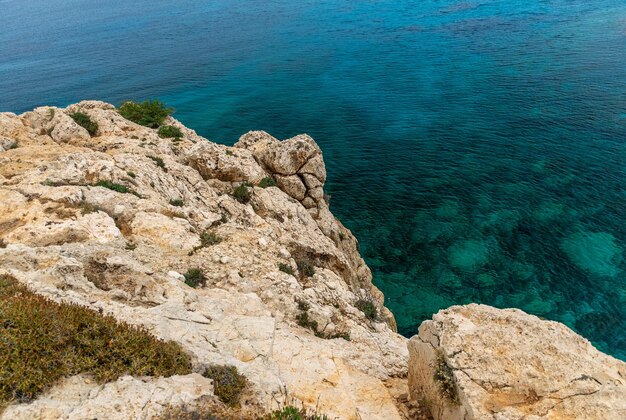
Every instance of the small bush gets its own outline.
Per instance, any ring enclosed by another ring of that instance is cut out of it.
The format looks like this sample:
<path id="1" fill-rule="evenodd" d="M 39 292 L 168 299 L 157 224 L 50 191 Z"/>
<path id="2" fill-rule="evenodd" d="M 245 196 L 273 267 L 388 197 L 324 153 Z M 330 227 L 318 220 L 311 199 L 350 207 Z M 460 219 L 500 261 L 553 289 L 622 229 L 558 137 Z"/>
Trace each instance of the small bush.
<path id="1" fill-rule="evenodd" d="M 158 133 L 159 137 L 164 138 L 175 138 L 180 139 L 183 135 L 183 134 L 179 128 L 172 126 L 169 125 L 159 126 Z"/>
<path id="2" fill-rule="evenodd" d="M 315 413 L 309 413 L 305 408 L 300 408 L 300 409 L 290 405 L 288 405 L 279 410 L 274 411 L 266 417 L 266 420 L 330 420 L 326 415 L 319 415 Z"/>
<path id="3" fill-rule="evenodd" d="M 251 198 L 251 193 L 249 188 L 247 184 L 242 184 L 236 188 L 233 192 L 233 194 L 232 194 L 235 199 L 241 203 L 245 204 L 249 202 Z"/>
<path id="4" fill-rule="evenodd" d="M 167 172 L 167 169 L 164 162 L 162 158 L 150 155 L 147 156 L 147 157 L 152 160 L 155 164 L 166 172 Z"/>
<path id="5" fill-rule="evenodd" d="M 241 394 L 245 388 L 247 383 L 246 378 L 240 374 L 235 366 L 223 365 L 210 365 L 202 375 L 213 380 L 214 389 L 214 393 L 221 401 L 229 406 L 238 406 Z"/>
<path id="6" fill-rule="evenodd" d="M 271 177 L 264 177 L 259 183 L 259 187 L 264 188 L 275 186 L 277 185 L 275 180 Z"/>
<path id="7" fill-rule="evenodd" d="M 161 341 L 142 328 L 118 322 L 111 316 L 103 316 L 92 310 L 75 304 L 59 304 L 33 292 L 10 276 L 0 274 L 0 410 L 14 400 L 25 402 L 31 400 L 62 378 L 82 373 L 91 373 L 98 382 L 110 382 L 125 374 L 136 376 L 167 376 L 192 373 L 190 358 L 177 343 Z"/>
<path id="8" fill-rule="evenodd" d="M 163 123 L 164 119 L 172 113 L 173 109 L 166 107 L 164 103 L 158 100 L 148 100 L 141 103 L 137 103 L 132 101 L 125 101 L 118 109 L 119 114 L 125 118 L 140 125 L 152 128 L 157 128 Z"/>
<path id="9" fill-rule="evenodd" d="M 177 207 L 183 207 L 184 205 L 184 201 L 181 199 L 171 199 L 169 202 L 170 205 Z"/>
<path id="10" fill-rule="evenodd" d="M 212 232 L 206 231 L 200 234 L 200 245 L 196 246 L 188 255 L 192 255 L 198 250 L 209 246 L 214 245 L 221 243 L 223 239 L 219 236 Z"/>
<path id="11" fill-rule="evenodd" d="M 102 180 L 95 184 L 95 186 L 102 187 L 121 193 L 132 193 L 131 189 L 123 185 L 119 184 L 106 180 Z"/>
<path id="12" fill-rule="evenodd" d="M 279 270 L 290 275 L 294 275 L 295 274 L 293 269 L 290 265 L 282 263 L 279 263 L 278 266 Z"/>
<path id="13" fill-rule="evenodd" d="M 130 171 L 128 171 L 127 174 L 129 177 L 134 179 L 136 178 L 136 174 L 134 172 Z"/>
<path id="14" fill-rule="evenodd" d="M 318 333 L 318 325 L 317 321 L 313 320 L 310 319 L 307 311 L 303 311 L 296 315 L 296 320 L 298 324 L 302 327 L 312 330 L 317 336 Z"/>
<path id="15" fill-rule="evenodd" d="M 370 300 L 360 299 L 355 302 L 354 306 L 358 309 L 362 311 L 366 317 L 371 320 L 376 320 L 378 317 L 378 311 L 376 305 Z"/>
<path id="16" fill-rule="evenodd" d="M 216 234 L 212 232 L 205 231 L 200 236 L 201 246 L 204 247 L 219 244 L 223 239 Z"/>
<path id="17" fill-rule="evenodd" d="M 439 386 L 439 388 L 444 397 L 454 404 L 459 404 L 457 390 L 452 369 L 450 367 L 447 363 L 443 352 L 439 350 L 436 355 L 436 358 L 434 366 L 434 380 Z"/>
<path id="18" fill-rule="evenodd" d="M 184 275 L 185 279 L 185 283 L 191 287 L 196 288 L 199 286 L 202 287 L 206 284 L 206 278 L 202 270 L 198 268 L 192 268 L 187 271 Z"/>
<path id="19" fill-rule="evenodd" d="M 307 261 L 301 260 L 297 260 L 296 263 L 298 269 L 302 277 L 312 277 L 315 273 L 315 269 L 313 265 Z"/>
<path id="20" fill-rule="evenodd" d="M 137 245 L 135 243 L 131 242 L 127 242 L 125 248 L 127 250 L 131 250 L 131 251 L 136 249 Z"/>
<path id="21" fill-rule="evenodd" d="M 97 132 L 98 128 L 98 124 L 90 118 L 87 114 L 80 112 L 70 114 L 70 117 L 80 126 L 86 129 L 91 136 L 94 136 Z"/>
<path id="22" fill-rule="evenodd" d="M 79 204 L 79 208 L 81 209 L 81 214 L 84 215 L 93 213 L 99 211 L 100 209 L 99 207 L 90 203 L 83 201 Z"/>

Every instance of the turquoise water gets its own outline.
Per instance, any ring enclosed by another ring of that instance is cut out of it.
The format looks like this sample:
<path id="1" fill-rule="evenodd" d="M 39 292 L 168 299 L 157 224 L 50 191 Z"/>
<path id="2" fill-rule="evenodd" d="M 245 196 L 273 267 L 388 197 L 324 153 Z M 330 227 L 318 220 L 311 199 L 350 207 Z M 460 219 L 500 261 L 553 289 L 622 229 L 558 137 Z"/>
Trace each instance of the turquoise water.
<path id="1" fill-rule="evenodd" d="M 24 111 L 43 104 L 62 105 L 89 97 L 118 103 L 128 98 L 160 97 L 176 108 L 176 117 L 210 139 L 231 144 L 248 129 L 265 129 L 281 139 L 306 131 L 321 144 L 327 161 L 332 210 L 360 239 L 362 252 L 398 321 L 401 333 L 412 336 L 420 322 L 442 307 L 475 301 L 502 307 L 518 307 L 542 317 L 562 321 L 591 340 L 598 348 L 626 360 L 626 3 L 617 0 L 349 1 L 115 1 L 0 0 L 3 22 L 0 32 L 0 110 Z"/>

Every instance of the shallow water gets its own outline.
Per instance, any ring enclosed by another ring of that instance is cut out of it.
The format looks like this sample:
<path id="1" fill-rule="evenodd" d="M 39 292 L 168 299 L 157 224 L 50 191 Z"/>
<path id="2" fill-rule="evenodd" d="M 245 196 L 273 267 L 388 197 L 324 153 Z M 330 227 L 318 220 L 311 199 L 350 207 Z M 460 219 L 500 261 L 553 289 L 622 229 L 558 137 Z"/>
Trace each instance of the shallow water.
<path id="1" fill-rule="evenodd" d="M 420 322 L 446 306 L 476 301 L 500 307 L 518 307 L 542 317 L 562 321 L 592 341 L 600 349 L 626 360 L 626 4 L 621 0 L 605 0 L 363 1 L 215 1 L 203 3 L 185 0 L 90 2 L 86 0 L 0 0 L 3 22 L 0 32 L 0 110 L 21 112 L 43 104 L 63 105 L 89 97 L 117 103 L 128 98 L 159 97 L 175 107 L 177 118 L 212 140 L 231 144 L 248 129 L 263 129 L 283 139 L 307 131 L 322 145 L 328 168 L 332 210 L 359 238 L 364 255 L 397 318 L 401 333 L 412 336 Z"/>

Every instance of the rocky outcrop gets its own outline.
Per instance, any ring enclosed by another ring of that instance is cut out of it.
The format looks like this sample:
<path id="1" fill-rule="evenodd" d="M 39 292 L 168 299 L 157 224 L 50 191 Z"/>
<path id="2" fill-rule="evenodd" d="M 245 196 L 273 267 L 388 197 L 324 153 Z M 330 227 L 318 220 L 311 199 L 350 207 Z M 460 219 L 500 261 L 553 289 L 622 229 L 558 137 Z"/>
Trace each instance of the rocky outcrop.
<path id="1" fill-rule="evenodd" d="M 326 175 L 321 150 L 310 137 L 302 135 L 282 142 L 262 132 L 247 133 L 234 148 L 213 144 L 169 116 L 167 122 L 184 132 L 181 141 L 160 138 L 155 130 L 134 124 L 120 116 L 112 105 L 89 100 L 65 108 L 42 107 L 21 115 L 0 113 L 0 134 L 3 150 L 0 154 L 0 274 L 9 274 L 52 300 L 81 304 L 145 328 L 162 339 L 177 341 L 191 355 L 196 373 L 213 363 L 234 365 L 248 379 L 251 397 L 245 403 L 267 413 L 286 392 L 290 399 L 336 418 L 404 418 L 397 396 L 405 391 L 408 354 L 405 339 L 395 333 L 393 317 L 383 306 L 383 296 L 371 283 L 371 274 L 358 252 L 356 238 L 331 215 L 322 191 Z M 10 406 L 1 418 L 73 417 L 73 413 L 97 418 L 106 398 L 126 407 L 110 418 L 148 418 L 158 415 L 165 405 L 188 404 L 213 393 L 207 383 L 199 393 L 197 374 L 174 380 L 125 379 L 109 385 L 92 385 L 74 396 L 76 378 L 51 390 L 38 401 Z M 88 114 L 100 127 L 93 138 L 68 115 L 78 111 Z M 183 275 L 189 268 L 201 268 L 208 283 L 198 290 L 185 285 Z M 380 309 L 381 317 L 372 321 L 353 305 L 360 299 L 370 299 Z M 236 186 L 250 184 L 250 200 L 244 204 L 232 196 Z M 279 186 L 258 187 L 260 180 L 273 176 Z M 207 234 L 220 239 L 204 245 L 201 237 Z M 112 184 L 125 187 L 119 192 L 105 187 Z M 124 388 L 135 402 L 124 402 Z"/>
<path id="2" fill-rule="evenodd" d="M 626 418 L 625 364 L 601 353 L 561 324 L 543 321 L 516 310 L 500 310 L 478 305 L 455 307 L 435 315 L 409 343 L 395 332 L 395 322 L 358 251 L 357 239 L 331 214 L 323 188 L 327 177 L 322 152 L 312 138 L 303 134 L 281 142 L 263 131 L 248 132 L 232 147 L 211 143 L 169 116 L 166 122 L 182 131 L 182 139 L 160 138 L 156 131 L 123 119 L 112 105 L 96 101 L 84 101 L 66 108 L 42 107 L 21 115 L 0 112 L 0 270 L 54 301 L 80 304 L 145 329 L 161 339 L 177 341 L 192 357 L 193 374 L 168 378 L 122 378 L 107 384 L 95 384 L 87 375 L 68 378 L 34 401 L 15 403 L 0 414 L 1 419 L 66 418 L 157 418 L 170 408 L 218 404 L 211 380 L 199 375 L 210 364 L 234 365 L 247 378 L 248 386 L 240 418 L 257 418 L 283 401 L 312 408 L 337 419 L 421 419 L 419 405 L 428 405 L 436 419 L 511 419 L 560 418 L 599 419 Z M 207 279 L 204 287 L 192 288 L 185 283 L 184 273 L 193 267 L 201 270 Z M 71 113 L 85 112 L 99 126 L 94 136 L 73 121 Z M 364 299 L 375 307 L 377 316 L 368 316 L 358 308 Z"/>
<path id="3" fill-rule="evenodd" d="M 515 309 L 502 310 L 483 305 L 472 304 L 465 306 L 455 306 L 440 312 L 421 325 L 419 333 L 410 340 L 409 385 L 412 398 L 427 402 L 435 419 L 492 419 L 505 420 L 538 419 L 626 419 L 626 364 L 600 352 L 587 341 L 560 323 L 542 320 Z"/>
<path id="4" fill-rule="evenodd" d="M 80 375 L 66 379 L 43 397 L 28 405 L 12 405 L 4 411 L 3 417 L 9 419 L 23 418 L 52 420 L 67 419 L 118 419 L 122 420 L 157 417 L 163 412 L 164 407 L 189 405 L 203 398 L 215 398 L 211 391 L 212 381 L 198 374 L 175 376 L 167 378 L 148 378 L 140 379 L 126 376 L 108 384 L 98 384 L 89 378 Z"/>

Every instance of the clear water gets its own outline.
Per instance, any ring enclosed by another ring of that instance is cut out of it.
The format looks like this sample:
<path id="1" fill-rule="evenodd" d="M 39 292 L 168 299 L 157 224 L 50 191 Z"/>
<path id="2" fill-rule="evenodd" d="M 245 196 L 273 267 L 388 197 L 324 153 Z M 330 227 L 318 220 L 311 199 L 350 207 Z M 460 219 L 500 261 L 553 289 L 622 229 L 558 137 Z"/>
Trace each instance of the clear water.
<path id="1" fill-rule="evenodd" d="M 62 105 L 89 97 L 119 103 L 122 99 L 159 97 L 175 107 L 180 120 L 213 140 L 231 144 L 248 129 L 264 129 L 283 139 L 307 131 L 321 144 L 327 160 L 332 211 L 359 237 L 364 255 L 397 318 L 401 333 L 412 336 L 420 322 L 442 307 L 475 301 L 502 307 L 518 307 L 542 317 L 562 321 L 591 340 L 598 348 L 626 360 L 626 5 L 623 0 L 419 0 L 340 1 L 336 0 L 164 1 L 0 0 L 0 110 L 24 111 L 43 104 Z"/>

